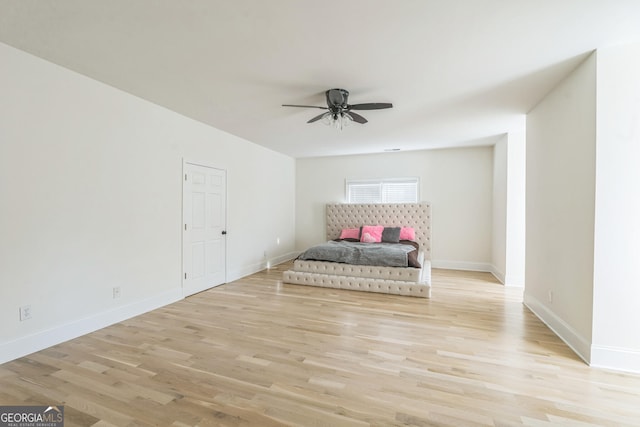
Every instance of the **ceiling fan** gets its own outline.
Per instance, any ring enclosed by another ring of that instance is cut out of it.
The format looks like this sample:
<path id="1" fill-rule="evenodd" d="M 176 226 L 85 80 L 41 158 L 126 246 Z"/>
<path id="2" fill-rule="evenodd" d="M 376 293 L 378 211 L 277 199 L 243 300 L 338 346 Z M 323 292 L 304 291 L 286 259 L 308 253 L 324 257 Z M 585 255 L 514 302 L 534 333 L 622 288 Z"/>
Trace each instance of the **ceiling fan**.
<path id="1" fill-rule="evenodd" d="M 351 110 L 372 110 L 392 108 L 392 103 L 372 103 L 348 104 L 349 91 L 342 89 L 330 89 L 325 92 L 327 107 L 318 106 L 302 105 L 283 104 L 283 106 L 288 107 L 316 108 L 327 110 L 327 111 L 308 120 L 307 123 L 312 123 L 317 121 L 323 119 L 329 124 L 333 124 L 340 129 L 349 122 L 353 121 L 357 123 L 363 124 L 369 121 L 365 118 Z"/>

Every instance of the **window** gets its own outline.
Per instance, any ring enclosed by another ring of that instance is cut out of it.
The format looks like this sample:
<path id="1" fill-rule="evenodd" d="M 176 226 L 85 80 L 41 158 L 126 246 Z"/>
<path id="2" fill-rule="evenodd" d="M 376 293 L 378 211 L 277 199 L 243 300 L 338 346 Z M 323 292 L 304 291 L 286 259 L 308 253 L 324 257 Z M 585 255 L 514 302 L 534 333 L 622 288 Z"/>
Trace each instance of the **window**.
<path id="1" fill-rule="evenodd" d="M 347 180 L 346 185 L 346 195 L 347 203 L 351 203 L 355 204 L 362 203 L 418 203 L 418 178 L 393 178 L 391 179 L 363 180 Z"/>

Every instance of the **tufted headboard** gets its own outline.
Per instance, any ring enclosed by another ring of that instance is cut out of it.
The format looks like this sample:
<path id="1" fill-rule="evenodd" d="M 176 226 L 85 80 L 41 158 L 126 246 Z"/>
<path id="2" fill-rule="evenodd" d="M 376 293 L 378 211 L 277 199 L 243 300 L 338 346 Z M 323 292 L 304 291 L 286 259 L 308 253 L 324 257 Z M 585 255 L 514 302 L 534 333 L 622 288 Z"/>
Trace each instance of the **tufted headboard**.
<path id="1" fill-rule="evenodd" d="M 431 204 L 424 203 L 390 204 L 327 204 L 326 213 L 327 239 L 332 240 L 338 238 L 343 228 L 354 228 L 366 225 L 402 226 L 415 228 L 416 241 L 424 252 L 425 259 L 431 259 Z"/>

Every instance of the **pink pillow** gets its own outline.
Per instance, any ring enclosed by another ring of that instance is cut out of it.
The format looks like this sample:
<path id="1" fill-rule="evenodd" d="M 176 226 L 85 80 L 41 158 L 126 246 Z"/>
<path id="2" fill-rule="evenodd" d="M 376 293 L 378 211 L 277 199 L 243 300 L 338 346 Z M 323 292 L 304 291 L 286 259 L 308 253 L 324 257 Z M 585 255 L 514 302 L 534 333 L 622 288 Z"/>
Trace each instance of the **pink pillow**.
<path id="1" fill-rule="evenodd" d="M 342 229 L 339 239 L 345 239 L 349 238 L 358 239 L 360 238 L 360 229 L 358 228 L 352 228 L 348 229 Z"/>
<path id="2" fill-rule="evenodd" d="M 415 241 L 415 232 L 414 228 L 408 227 L 402 227 L 400 233 L 399 239 L 402 240 L 406 240 Z"/>
<path id="3" fill-rule="evenodd" d="M 372 243 L 381 242 L 382 238 L 382 234 L 385 226 L 362 226 L 362 232 L 360 240 L 362 242 L 368 243 Z"/>

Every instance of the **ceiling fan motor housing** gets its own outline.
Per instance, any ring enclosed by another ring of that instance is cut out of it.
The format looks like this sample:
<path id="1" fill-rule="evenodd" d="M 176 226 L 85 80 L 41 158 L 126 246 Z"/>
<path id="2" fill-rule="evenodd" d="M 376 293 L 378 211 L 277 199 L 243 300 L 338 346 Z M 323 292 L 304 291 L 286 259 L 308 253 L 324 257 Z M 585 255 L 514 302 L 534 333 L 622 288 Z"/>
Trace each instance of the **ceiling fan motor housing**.
<path id="1" fill-rule="evenodd" d="M 343 109 L 346 109 L 348 105 L 348 101 L 349 93 L 346 89 L 331 89 L 326 91 L 326 96 L 327 104 L 329 108 L 332 112 L 339 112 Z"/>

